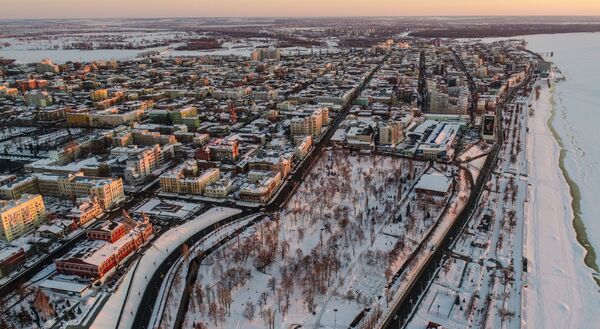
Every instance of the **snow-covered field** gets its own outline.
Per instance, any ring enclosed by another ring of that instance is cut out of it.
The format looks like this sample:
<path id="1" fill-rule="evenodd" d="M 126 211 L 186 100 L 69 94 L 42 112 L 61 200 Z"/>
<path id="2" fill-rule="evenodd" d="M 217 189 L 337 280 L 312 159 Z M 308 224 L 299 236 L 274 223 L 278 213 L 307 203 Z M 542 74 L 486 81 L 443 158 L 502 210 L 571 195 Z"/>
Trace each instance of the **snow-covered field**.
<path id="1" fill-rule="evenodd" d="M 526 327 L 531 328 L 582 328 L 598 321 L 597 310 L 600 306 L 600 296 L 592 278 L 591 271 L 583 265 L 584 250 L 577 242 L 572 223 L 573 214 L 570 206 L 571 200 L 567 184 L 558 166 L 559 156 L 559 147 L 547 125 L 552 109 L 552 95 L 545 82 L 539 85 L 542 87 L 539 100 L 533 102 L 534 114 L 529 121 L 530 132 L 527 147 L 529 160 L 531 164 L 529 175 L 530 184 L 529 193 L 530 201 L 527 205 L 527 232 L 525 253 L 531 264 L 528 276 L 528 284 L 524 318 Z"/>
<path id="2" fill-rule="evenodd" d="M 377 302 L 385 305 L 385 286 L 436 221 L 445 205 L 446 198 L 434 196 L 418 196 L 411 188 L 426 169 L 425 163 L 392 157 L 348 154 L 344 151 L 330 151 L 322 155 L 310 174 L 282 211 L 278 215 L 255 226 L 238 241 L 233 241 L 208 258 L 200 268 L 197 284 L 194 289 L 184 327 L 221 328 L 286 328 L 298 324 L 306 328 L 318 328 L 347 327 L 361 311 Z"/>

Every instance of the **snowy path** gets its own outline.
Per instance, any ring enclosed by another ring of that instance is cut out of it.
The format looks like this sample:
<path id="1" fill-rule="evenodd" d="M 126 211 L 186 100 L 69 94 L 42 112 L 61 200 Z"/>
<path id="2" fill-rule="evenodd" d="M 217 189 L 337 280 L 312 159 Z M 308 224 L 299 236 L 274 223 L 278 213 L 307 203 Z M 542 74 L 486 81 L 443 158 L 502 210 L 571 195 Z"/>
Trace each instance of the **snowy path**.
<path id="1" fill-rule="evenodd" d="M 590 272 L 583 264 L 583 248 L 577 244 L 574 230 L 571 221 L 573 215 L 570 206 L 571 198 L 568 191 L 568 187 L 558 165 L 559 159 L 559 148 L 547 124 L 552 108 L 551 93 L 544 80 L 540 85 L 542 89 L 539 99 L 533 102 L 535 113 L 529 121 L 530 133 L 527 140 L 527 152 L 530 165 L 529 169 L 530 185 L 527 207 L 527 239 L 525 253 L 530 262 L 528 278 L 530 289 L 527 290 L 524 315 L 525 327 L 534 328 L 582 328 L 589 324 L 600 303 L 599 297 Z"/>

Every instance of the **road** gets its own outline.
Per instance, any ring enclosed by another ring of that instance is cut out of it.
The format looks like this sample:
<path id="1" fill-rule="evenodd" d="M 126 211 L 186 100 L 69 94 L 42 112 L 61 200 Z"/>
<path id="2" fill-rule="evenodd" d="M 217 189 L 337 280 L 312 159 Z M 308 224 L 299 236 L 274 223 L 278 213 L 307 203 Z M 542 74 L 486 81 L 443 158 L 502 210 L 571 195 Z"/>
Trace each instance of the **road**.
<path id="1" fill-rule="evenodd" d="M 381 325 L 381 328 L 401 328 L 408 323 L 413 310 L 418 306 L 417 302 L 422 294 L 426 292 L 431 282 L 442 263 L 442 260 L 446 252 L 449 251 L 459 235 L 463 232 L 465 225 L 473 214 L 479 207 L 480 200 L 485 183 L 492 173 L 497 164 L 500 151 L 503 142 L 502 112 L 505 105 L 512 102 L 521 88 L 530 84 L 533 74 L 530 68 L 526 79 L 518 85 L 512 87 L 502 99 L 498 103 L 496 115 L 497 115 L 496 125 L 498 139 L 490 155 L 486 161 L 476 182 L 473 182 L 473 189 L 466 206 L 452 227 L 427 264 L 426 263 L 411 284 L 407 294 L 397 301 L 394 310 L 395 316 Z"/>
<path id="2" fill-rule="evenodd" d="M 348 102 L 337 115 L 328 129 L 314 145 L 313 149 L 291 174 L 286 183 L 267 205 L 262 210 L 270 211 L 278 211 L 287 201 L 299 185 L 310 171 L 313 165 L 318 159 L 339 126 L 349 112 L 356 98 L 368 84 L 373 76 L 381 67 L 391 54 L 389 52 L 381 61 L 369 74 L 367 78 L 357 89 L 351 98 Z M 147 289 L 143 296 L 134 320 L 134 328 L 146 328 L 152 315 L 153 308 L 146 305 L 153 305 L 158 296 L 159 288 L 170 267 L 181 254 L 180 248 L 177 248 L 158 268 L 152 277 L 148 286 L 154 287 L 154 289 Z M 177 325 L 181 327 L 183 320 L 183 316 L 187 310 L 190 291 L 186 288 L 182 297 L 182 301 L 177 316 Z M 211 227 L 197 233 L 188 241 L 188 245 L 193 245 L 203 237 L 216 228 Z M 198 266 L 191 266 L 186 276 L 186 280 L 195 278 L 197 274 Z M 261 212 L 262 209 L 246 208 L 239 218 L 254 214 Z M 218 224 L 220 225 L 231 222 L 231 217 Z M 222 244 L 220 241 L 217 246 Z"/>

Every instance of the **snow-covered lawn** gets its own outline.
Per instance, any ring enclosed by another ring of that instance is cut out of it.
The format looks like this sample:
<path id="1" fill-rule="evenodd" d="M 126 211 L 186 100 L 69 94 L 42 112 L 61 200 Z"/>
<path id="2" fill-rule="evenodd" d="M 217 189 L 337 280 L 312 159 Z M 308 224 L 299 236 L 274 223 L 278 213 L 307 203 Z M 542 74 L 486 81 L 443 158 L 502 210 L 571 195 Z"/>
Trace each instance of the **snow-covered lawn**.
<path id="1" fill-rule="evenodd" d="M 385 286 L 437 220 L 445 204 L 445 197 L 418 195 L 411 189 L 422 173 L 428 169 L 425 163 L 391 157 L 371 155 L 352 155 L 344 151 L 330 151 L 323 154 L 309 175 L 281 212 L 255 226 L 244 234 L 239 241 L 232 241 L 207 259 L 201 266 L 183 327 L 232 328 L 286 328 L 300 323 L 304 328 L 331 327 L 347 327 L 361 311 L 378 301 L 384 303 Z"/>

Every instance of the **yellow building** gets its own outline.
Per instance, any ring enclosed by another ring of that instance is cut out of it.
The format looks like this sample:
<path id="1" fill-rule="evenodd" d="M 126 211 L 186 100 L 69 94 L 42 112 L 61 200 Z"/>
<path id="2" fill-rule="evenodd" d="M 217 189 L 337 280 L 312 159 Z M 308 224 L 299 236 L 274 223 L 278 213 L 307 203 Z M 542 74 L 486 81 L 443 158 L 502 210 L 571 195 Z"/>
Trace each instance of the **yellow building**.
<path id="1" fill-rule="evenodd" d="M 72 199 L 84 197 L 88 197 L 92 199 L 97 198 L 101 208 L 105 210 L 110 209 L 125 200 L 122 178 L 108 178 L 84 176 L 80 173 L 75 175 L 58 175 L 36 174 L 40 195 Z"/>
<path id="2" fill-rule="evenodd" d="M 321 132 L 323 125 L 328 122 L 328 110 L 325 108 L 320 108 L 313 112 L 310 116 L 300 117 L 293 118 L 290 123 L 291 135 L 294 136 L 308 136 L 317 137 Z"/>
<path id="3" fill-rule="evenodd" d="M 90 92 L 90 96 L 91 100 L 95 102 L 107 99 L 108 97 L 108 90 L 106 89 L 98 89 Z"/>
<path id="4" fill-rule="evenodd" d="M 24 194 L 19 200 L 0 201 L 0 218 L 2 222 L 0 229 L 0 238 L 9 242 L 29 232 L 40 225 L 45 218 L 46 212 L 43 200 L 40 195 L 28 194 Z"/>
<path id="5" fill-rule="evenodd" d="M 204 191 L 204 195 L 211 198 L 220 199 L 225 199 L 230 192 L 232 188 L 232 181 L 226 178 L 224 178 L 210 184 L 206 187 Z"/>
<path id="6" fill-rule="evenodd" d="M 218 168 L 210 168 L 200 174 L 196 162 L 191 160 L 160 176 L 160 186 L 162 191 L 169 193 L 187 194 L 202 195 L 206 186 L 219 180 L 220 172 Z"/>
<path id="7" fill-rule="evenodd" d="M 15 179 L 1 186 L 0 187 L 0 198 L 11 200 L 19 199 L 23 194 L 28 193 L 38 193 L 38 188 L 37 183 L 35 177 L 27 177 L 19 179 Z"/>
<path id="8" fill-rule="evenodd" d="M 89 110 L 87 109 L 83 110 L 70 110 L 65 112 L 65 115 L 68 126 L 73 127 L 85 127 L 89 126 L 90 123 Z"/>

